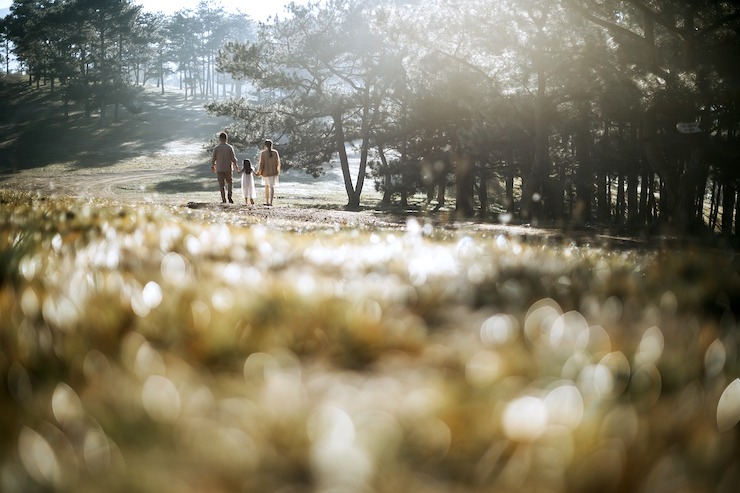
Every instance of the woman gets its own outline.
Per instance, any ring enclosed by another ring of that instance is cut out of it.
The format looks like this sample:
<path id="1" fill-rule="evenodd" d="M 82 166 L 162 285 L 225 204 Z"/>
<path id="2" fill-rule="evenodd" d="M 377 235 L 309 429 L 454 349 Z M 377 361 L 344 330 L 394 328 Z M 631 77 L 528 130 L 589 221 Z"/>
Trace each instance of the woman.
<path id="1" fill-rule="evenodd" d="M 274 190 L 279 181 L 279 176 L 281 168 L 281 163 L 279 153 L 273 149 L 273 142 L 270 140 L 265 140 L 264 145 L 264 149 L 260 152 L 259 159 L 258 170 L 257 175 L 262 177 L 262 181 L 265 188 L 265 194 L 266 206 L 273 206 Z"/>

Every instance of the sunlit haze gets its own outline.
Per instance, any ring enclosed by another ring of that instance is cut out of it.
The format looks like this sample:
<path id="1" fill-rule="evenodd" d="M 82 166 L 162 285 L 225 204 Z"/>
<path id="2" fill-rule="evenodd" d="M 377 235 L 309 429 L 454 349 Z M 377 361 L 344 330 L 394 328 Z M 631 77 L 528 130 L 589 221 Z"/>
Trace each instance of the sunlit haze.
<path id="1" fill-rule="evenodd" d="M 270 16 L 284 13 L 284 5 L 290 2 L 287 0 L 283 1 L 247 0 L 213 0 L 213 6 L 220 6 L 229 11 L 234 11 L 239 10 L 244 13 L 249 15 L 256 21 L 265 20 Z M 145 11 L 155 12 L 159 11 L 169 15 L 179 10 L 186 9 L 195 9 L 201 0 L 140 0 L 133 2 L 142 6 Z M 8 9 L 12 4 L 12 0 L 0 0 L 0 9 Z M 306 2 L 300 0 L 295 3 L 301 4 Z"/>
<path id="2" fill-rule="evenodd" d="M 290 2 L 255 0 L 221 0 L 212 2 L 214 6 L 220 6 L 229 11 L 234 11 L 239 10 L 251 16 L 256 20 L 265 20 L 271 15 L 284 13 L 284 5 Z M 160 11 L 166 14 L 170 14 L 183 9 L 195 9 L 201 0 L 139 0 L 134 2 L 135 3 L 143 6 L 144 10 L 155 12 Z"/>

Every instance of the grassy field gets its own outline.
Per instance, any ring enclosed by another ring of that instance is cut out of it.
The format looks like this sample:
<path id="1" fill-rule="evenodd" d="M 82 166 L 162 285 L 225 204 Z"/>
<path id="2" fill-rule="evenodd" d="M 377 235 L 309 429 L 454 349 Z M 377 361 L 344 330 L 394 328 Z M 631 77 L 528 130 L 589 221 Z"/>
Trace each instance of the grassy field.
<path id="1" fill-rule="evenodd" d="M 127 492 L 447 492 L 734 491 L 740 480 L 740 395 L 737 314 L 740 286 L 737 257 L 732 250 L 685 248 L 639 250 L 554 236 L 526 236 L 465 225 L 441 228 L 416 217 L 399 228 L 337 223 L 286 227 L 258 220 L 224 221 L 241 210 L 193 209 L 175 205 L 57 197 L 6 190 L 0 193 L 0 377 L 0 491 Z"/>
<path id="2" fill-rule="evenodd" d="M 734 248 L 673 240 L 652 242 L 520 227 L 456 222 L 448 210 L 427 215 L 419 203 L 412 213 L 375 210 L 378 196 L 368 189 L 363 211 L 343 211 L 343 188 L 334 168 L 317 182 L 293 170 L 284 175 L 274 208 L 220 205 L 204 146 L 224 123 L 208 119 L 197 102 L 184 103 L 176 94 L 143 93 L 141 113 L 101 126 L 74 115 L 65 123 L 54 109 L 33 102 L 44 94 L 3 83 L 0 110 L 0 477 L 1 493 L 54 492 L 282 492 L 472 493 L 485 492 L 735 492 L 740 480 L 740 345 L 737 316 L 740 312 L 740 261 Z M 239 150 L 239 158 L 250 157 L 254 150 Z"/>

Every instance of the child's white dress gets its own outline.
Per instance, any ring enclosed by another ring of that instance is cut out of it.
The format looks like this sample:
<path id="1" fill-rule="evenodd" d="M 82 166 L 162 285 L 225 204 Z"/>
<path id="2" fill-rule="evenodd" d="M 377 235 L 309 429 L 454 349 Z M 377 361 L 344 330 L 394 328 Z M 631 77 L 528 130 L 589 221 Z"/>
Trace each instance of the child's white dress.
<path id="1" fill-rule="evenodd" d="M 256 193 L 254 179 L 252 172 L 242 172 L 241 181 L 241 186 L 243 197 L 246 199 L 253 199 L 256 197 Z"/>

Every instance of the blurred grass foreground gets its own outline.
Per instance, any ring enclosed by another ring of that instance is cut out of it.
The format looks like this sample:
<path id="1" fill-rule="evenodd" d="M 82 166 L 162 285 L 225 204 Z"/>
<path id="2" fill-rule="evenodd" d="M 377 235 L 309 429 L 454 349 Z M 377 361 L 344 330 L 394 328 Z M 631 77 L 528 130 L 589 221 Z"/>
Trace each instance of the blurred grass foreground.
<path id="1" fill-rule="evenodd" d="M 42 197 L 6 191 L 0 193 L 0 492 L 426 492 L 735 492 L 740 481 L 740 370 L 736 313 L 740 293 L 739 260 L 733 250 L 689 248 L 639 250 L 558 239 L 528 238 L 464 228 L 442 230 L 411 220 L 405 229 L 275 228 L 257 221 L 233 227 L 206 212 L 183 208 Z"/>

